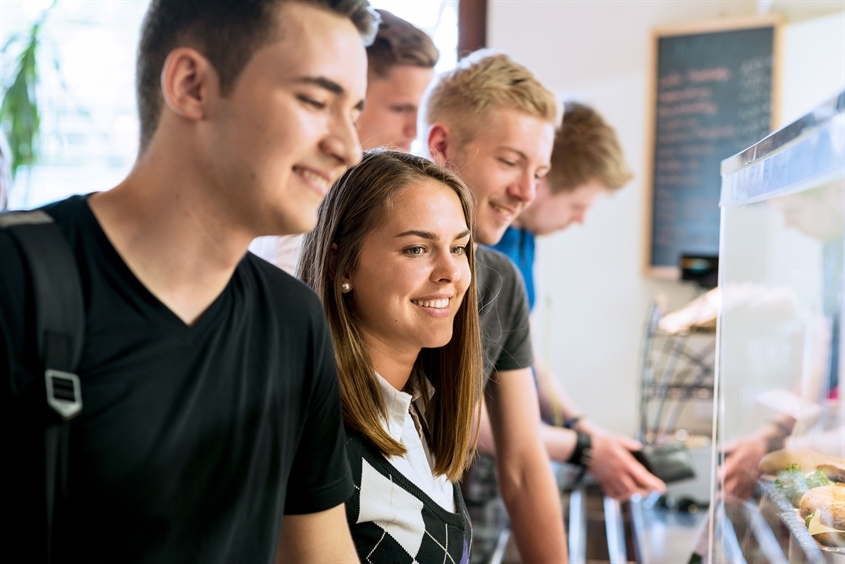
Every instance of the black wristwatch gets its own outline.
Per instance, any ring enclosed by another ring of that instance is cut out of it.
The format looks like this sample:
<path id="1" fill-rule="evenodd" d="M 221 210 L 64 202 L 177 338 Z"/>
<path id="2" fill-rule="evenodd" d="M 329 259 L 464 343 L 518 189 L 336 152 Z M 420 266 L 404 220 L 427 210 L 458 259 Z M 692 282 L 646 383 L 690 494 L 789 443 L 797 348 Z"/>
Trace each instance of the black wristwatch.
<path id="1" fill-rule="evenodd" d="M 576 443 L 571 456 L 568 461 L 569 463 L 587 467 L 592 463 L 593 456 L 591 436 L 576 430 Z"/>

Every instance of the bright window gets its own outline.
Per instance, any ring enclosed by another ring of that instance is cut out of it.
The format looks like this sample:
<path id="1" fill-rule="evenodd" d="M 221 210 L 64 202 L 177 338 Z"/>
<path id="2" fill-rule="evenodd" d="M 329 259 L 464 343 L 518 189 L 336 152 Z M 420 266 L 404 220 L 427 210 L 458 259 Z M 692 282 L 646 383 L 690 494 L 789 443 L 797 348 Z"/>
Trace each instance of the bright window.
<path id="1" fill-rule="evenodd" d="M 434 41 L 440 53 L 440 58 L 434 71 L 439 72 L 454 68 L 457 62 L 458 28 L 458 0 L 370 0 L 371 5 L 376 8 L 387 10 L 411 23 L 426 32 Z"/>
<path id="2" fill-rule="evenodd" d="M 21 167 L 9 196 L 9 205 L 13 208 L 33 207 L 74 194 L 108 189 L 119 182 L 131 169 L 137 150 L 138 124 L 136 115 L 134 89 L 134 62 L 140 24 L 149 0 L 97 2 L 64 0 L 55 4 L 44 19 L 38 56 L 40 83 L 36 94 L 41 110 L 41 153 L 36 165 L 30 170 Z M 10 1 L 3 0 L 0 15 L 0 44 L 4 45 L 15 35 L 25 36 L 52 2 L 40 0 Z M 4 54 L 0 66 L 5 82 L 12 74 L 23 42 L 14 41 Z"/>
<path id="3" fill-rule="evenodd" d="M 94 1 L 63 0 L 52 7 L 44 20 L 38 57 L 40 84 L 36 96 L 41 109 L 41 151 L 37 164 L 30 169 L 20 168 L 9 196 L 9 208 L 36 207 L 72 194 L 106 190 L 124 178 L 134 162 L 137 150 L 138 125 L 134 89 L 135 54 L 140 25 L 149 0 L 116 0 Z M 376 0 L 371 2 L 374 7 L 386 9 L 418 26 L 433 37 L 441 55 L 437 71 L 453 67 L 456 61 L 458 0 Z M 53 2 L 49 0 L 1 0 L 0 5 L 0 46 L 11 42 L 0 59 L 0 73 L 7 87 L 23 43 L 13 37 L 22 38 Z"/>

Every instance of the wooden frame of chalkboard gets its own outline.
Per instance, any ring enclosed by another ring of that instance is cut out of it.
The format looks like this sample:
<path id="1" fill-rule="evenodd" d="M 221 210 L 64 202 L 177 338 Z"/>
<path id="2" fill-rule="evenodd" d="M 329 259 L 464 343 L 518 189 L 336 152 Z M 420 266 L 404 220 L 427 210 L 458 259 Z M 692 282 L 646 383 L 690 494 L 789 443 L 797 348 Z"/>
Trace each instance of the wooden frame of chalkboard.
<path id="1" fill-rule="evenodd" d="M 648 276 L 676 280 L 680 278 L 679 260 L 682 254 L 718 255 L 720 162 L 757 142 L 776 128 L 780 101 L 781 19 L 776 16 L 761 17 L 660 27 L 653 30 L 651 45 L 651 77 L 647 108 L 648 130 L 644 183 L 645 201 L 644 273 Z"/>

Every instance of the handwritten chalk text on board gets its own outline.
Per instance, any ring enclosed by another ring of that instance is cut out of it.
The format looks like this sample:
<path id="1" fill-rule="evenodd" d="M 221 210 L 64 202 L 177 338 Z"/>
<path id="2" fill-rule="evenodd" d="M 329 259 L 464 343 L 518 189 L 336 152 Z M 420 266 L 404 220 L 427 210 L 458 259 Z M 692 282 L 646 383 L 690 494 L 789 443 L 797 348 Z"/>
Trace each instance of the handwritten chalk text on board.
<path id="1" fill-rule="evenodd" d="M 681 35 L 665 35 L 657 38 L 657 63 L 655 82 L 654 134 L 652 152 L 652 179 L 650 267 L 676 267 L 682 254 L 717 255 L 719 246 L 719 224 L 720 162 L 753 144 L 771 132 L 772 119 L 774 25 Z"/>

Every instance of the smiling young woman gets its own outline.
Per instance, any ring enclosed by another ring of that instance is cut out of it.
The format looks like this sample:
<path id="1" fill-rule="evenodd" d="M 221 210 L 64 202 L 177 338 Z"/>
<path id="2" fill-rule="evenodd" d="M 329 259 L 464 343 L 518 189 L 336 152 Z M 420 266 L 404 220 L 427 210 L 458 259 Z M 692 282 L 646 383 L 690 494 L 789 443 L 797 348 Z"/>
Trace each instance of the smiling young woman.
<path id="1" fill-rule="evenodd" d="M 473 420 L 480 401 L 482 371 L 474 270 L 472 199 L 466 187 L 453 173 L 425 159 L 394 151 L 372 151 L 336 183 L 319 210 L 318 225 L 305 239 L 299 270 L 300 277 L 314 289 L 322 301 L 333 337 L 341 386 L 343 413 L 348 435 L 347 451 L 357 488 L 347 507 L 347 516 L 359 554 L 375 562 L 394 562 L 409 556 L 420 562 L 443 561 L 445 550 L 456 562 L 467 561 L 471 532 L 461 497 L 453 486 L 471 460 L 474 451 Z"/>

